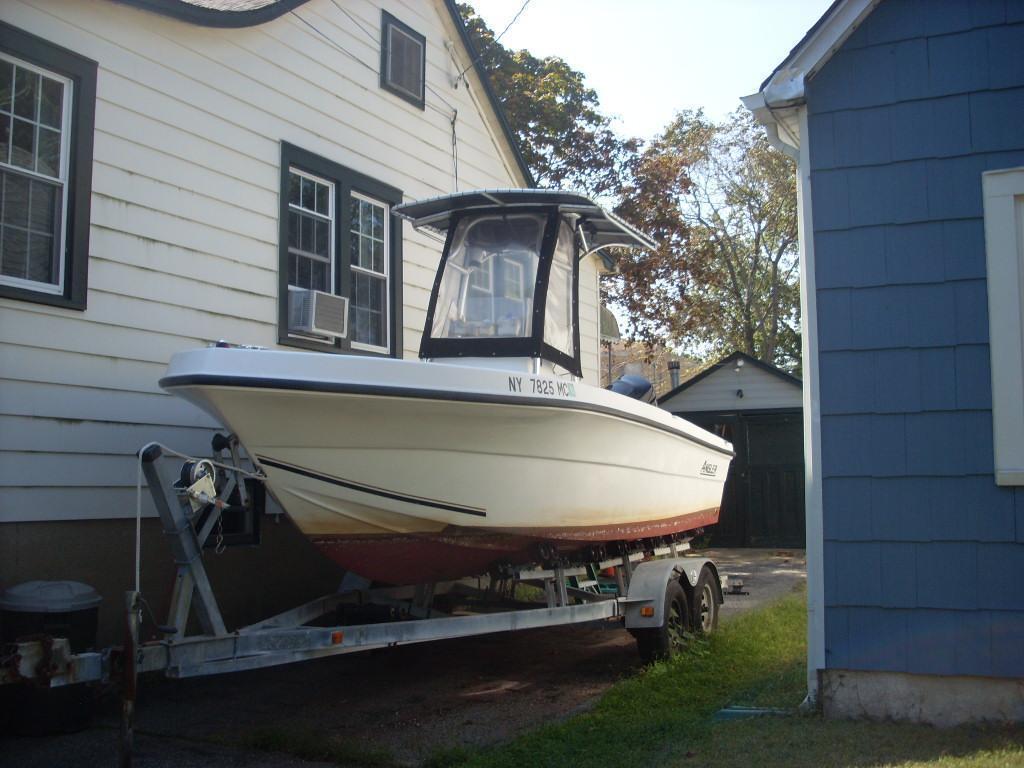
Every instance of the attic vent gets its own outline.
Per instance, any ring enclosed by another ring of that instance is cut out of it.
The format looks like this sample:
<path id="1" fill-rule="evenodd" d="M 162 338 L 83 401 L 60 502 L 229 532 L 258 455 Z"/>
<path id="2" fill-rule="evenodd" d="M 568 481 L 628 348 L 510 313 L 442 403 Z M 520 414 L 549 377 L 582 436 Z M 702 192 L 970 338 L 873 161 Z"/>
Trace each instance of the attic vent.
<path id="1" fill-rule="evenodd" d="M 290 305 L 290 317 L 289 328 L 294 331 L 335 338 L 344 338 L 347 334 L 348 298 L 319 291 L 293 288 L 289 291 Z"/>
<path id="2" fill-rule="evenodd" d="M 397 19 L 386 12 L 382 12 L 382 39 L 381 86 L 421 108 L 425 106 L 424 90 L 425 84 L 425 38 Z"/>

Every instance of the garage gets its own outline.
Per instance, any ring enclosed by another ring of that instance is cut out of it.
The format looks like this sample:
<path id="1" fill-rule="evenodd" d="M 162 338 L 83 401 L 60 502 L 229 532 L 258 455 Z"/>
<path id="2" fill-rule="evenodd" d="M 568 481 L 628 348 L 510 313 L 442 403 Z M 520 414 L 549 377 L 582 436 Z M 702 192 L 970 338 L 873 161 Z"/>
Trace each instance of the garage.
<path id="1" fill-rule="evenodd" d="M 719 524 L 709 532 L 714 546 L 803 547 L 805 539 L 804 474 L 802 414 L 802 381 L 788 373 L 741 352 L 735 352 L 658 398 L 661 407 L 731 441 L 736 452 L 725 486 Z"/>

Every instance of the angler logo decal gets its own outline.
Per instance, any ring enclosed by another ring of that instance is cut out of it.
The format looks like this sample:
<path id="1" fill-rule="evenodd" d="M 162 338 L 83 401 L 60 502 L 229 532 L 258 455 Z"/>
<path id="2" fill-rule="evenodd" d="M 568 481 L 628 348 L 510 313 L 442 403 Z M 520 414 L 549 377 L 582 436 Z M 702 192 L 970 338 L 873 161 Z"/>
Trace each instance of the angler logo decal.
<path id="1" fill-rule="evenodd" d="M 712 477 L 716 476 L 718 468 L 718 464 L 713 464 L 705 460 L 702 466 L 701 465 L 700 474 L 703 476 L 708 476 Z"/>

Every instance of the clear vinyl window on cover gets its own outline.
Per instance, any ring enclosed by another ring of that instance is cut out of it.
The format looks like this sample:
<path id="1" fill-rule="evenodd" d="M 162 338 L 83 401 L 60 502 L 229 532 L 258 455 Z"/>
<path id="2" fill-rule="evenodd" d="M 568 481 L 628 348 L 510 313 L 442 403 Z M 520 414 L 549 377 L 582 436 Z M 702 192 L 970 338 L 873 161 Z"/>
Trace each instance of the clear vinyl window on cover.
<path id="1" fill-rule="evenodd" d="M 573 262 L 575 254 L 574 232 L 569 223 L 563 220 L 559 224 L 558 236 L 552 260 L 548 283 L 544 330 L 544 342 L 560 351 L 572 356 L 574 350 L 573 303 Z"/>
<path id="2" fill-rule="evenodd" d="M 532 336 L 534 288 L 546 220 L 545 214 L 521 214 L 467 217 L 460 220 L 452 236 L 449 256 L 439 285 L 431 332 L 432 338 L 522 338 Z"/>

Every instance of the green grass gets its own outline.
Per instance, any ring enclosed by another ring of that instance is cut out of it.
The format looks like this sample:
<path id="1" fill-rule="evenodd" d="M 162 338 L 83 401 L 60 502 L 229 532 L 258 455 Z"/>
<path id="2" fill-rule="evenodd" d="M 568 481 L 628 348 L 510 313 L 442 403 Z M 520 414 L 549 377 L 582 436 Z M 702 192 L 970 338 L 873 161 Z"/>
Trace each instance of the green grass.
<path id="1" fill-rule="evenodd" d="M 657 663 L 609 689 L 593 709 L 565 721 L 531 731 L 506 744 L 482 749 L 455 745 L 435 752 L 422 768 L 580 768 L 598 765 L 658 766 L 668 768 L 930 768 L 1024 768 L 1024 728 L 935 728 L 905 724 L 837 721 L 796 714 L 806 690 L 805 657 L 806 615 L 805 595 L 801 591 L 759 611 L 734 618 L 708 640 L 695 639 L 684 653 L 669 662 Z M 332 735 L 282 728 L 257 732 L 247 742 L 248 746 L 346 766 L 390 768 L 396 764 L 390 753 L 338 740 Z M 791 716 L 715 722 L 714 713 L 727 705 L 786 709 Z"/>
<path id="2" fill-rule="evenodd" d="M 943 729 L 907 724 L 835 721 L 814 717 L 762 718 L 752 720 L 717 723 L 711 728 L 710 737 L 687 759 L 676 760 L 667 765 L 676 768 L 746 768 L 751 765 L 750 755 L 757 755 L 760 768 L 783 766 L 790 768 L 880 768 L 884 766 L 907 768 L 1003 768 L 1024 766 L 1024 732 L 1019 728 L 982 728 L 966 727 Z"/>
<path id="3" fill-rule="evenodd" d="M 640 675 L 617 684 L 608 691 L 593 710 L 563 722 L 527 734 L 506 745 L 474 753 L 463 765 L 493 768 L 530 765 L 574 768 L 591 764 L 661 765 L 685 754 L 706 735 L 709 721 L 718 709 L 729 704 L 751 704 L 764 702 L 795 708 L 803 697 L 802 669 L 804 654 L 805 603 L 803 595 L 794 594 L 770 609 L 736 618 L 708 640 L 694 640 L 686 652 L 669 662 L 656 663 L 645 669 Z"/>
<path id="4" fill-rule="evenodd" d="M 642 673 L 611 688 L 592 711 L 524 735 L 506 745 L 470 752 L 453 753 L 440 765 L 464 768 L 494 768 L 532 766 L 576 768 L 600 764 L 680 768 L 803 767 L 874 768 L 893 765 L 902 768 L 988 768 L 996 766 L 1024 766 L 1024 729 L 957 728 L 944 730 L 903 724 L 827 721 L 817 716 L 800 716 L 796 711 L 806 692 L 805 654 L 806 620 L 805 594 L 798 592 L 765 609 L 733 619 L 708 640 L 697 640 L 678 658 L 646 668 Z M 717 710 L 729 705 L 780 708 L 793 712 L 791 716 L 717 722 L 712 719 Z"/>

